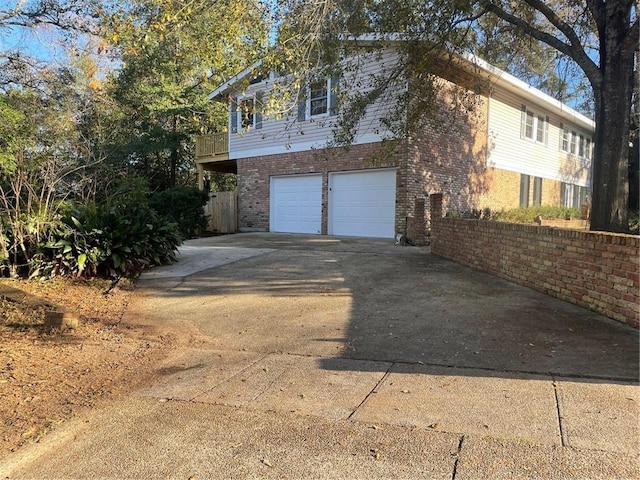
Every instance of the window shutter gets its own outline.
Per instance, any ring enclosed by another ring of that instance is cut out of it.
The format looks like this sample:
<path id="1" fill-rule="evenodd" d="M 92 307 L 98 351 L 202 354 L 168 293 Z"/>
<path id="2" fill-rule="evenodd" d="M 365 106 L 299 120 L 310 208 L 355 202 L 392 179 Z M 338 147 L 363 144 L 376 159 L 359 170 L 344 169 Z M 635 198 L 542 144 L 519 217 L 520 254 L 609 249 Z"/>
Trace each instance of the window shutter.
<path id="1" fill-rule="evenodd" d="M 238 129 L 237 106 L 237 99 L 236 97 L 232 97 L 230 103 L 230 127 L 231 133 L 237 133 Z"/>
<path id="2" fill-rule="evenodd" d="M 301 89 L 299 92 L 298 99 L 298 116 L 297 118 L 299 122 L 305 121 L 306 119 L 306 107 L 307 105 L 305 93 L 305 89 Z"/>
<path id="3" fill-rule="evenodd" d="M 330 115 L 335 116 L 338 112 L 338 98 L 339 80 L 339 75 L 334 73 L 331 77 L 330 85 L 329 104 L 329 109 Z"/>
<path id="4" fill-rule="evenodd" d="M 545 117 L 544 136 L 544 142 L 546 146 L 548 146 L 549 128 L 550 119 L 549 116 L 547 116 Z"/>
<path id="5" fill-rule="evenodd" d="M 562 182 L 561 184 L 560 191 L 560 202 L 561 206 L 567 206 L 566 199 L 566 183 Z"/>
<path id="6" fill-rule="evenodd" d="M 262 129 L 263 115 L 263 99 L 264 97 L 263 92 L 257 92 L 256 97 L 255 106 L 254 104 L 255 112 L 255 122 L 254 129 Z"/>
<path id="7" fill-rule="evenodd" d="M 564 126 L 563 122 L 560 122 L 560 126 L 559 145 L 559 151 L 563 151 L 563 146 L 564 130 Z"/>
<path id="8" fill-rule="evenodd" d="M 522 105 L 521 108 L 521 129 L 520 136 L 523 140 L 525 138 L 526 126 L 526 111 L 527 113 L 526 105 Z"/>

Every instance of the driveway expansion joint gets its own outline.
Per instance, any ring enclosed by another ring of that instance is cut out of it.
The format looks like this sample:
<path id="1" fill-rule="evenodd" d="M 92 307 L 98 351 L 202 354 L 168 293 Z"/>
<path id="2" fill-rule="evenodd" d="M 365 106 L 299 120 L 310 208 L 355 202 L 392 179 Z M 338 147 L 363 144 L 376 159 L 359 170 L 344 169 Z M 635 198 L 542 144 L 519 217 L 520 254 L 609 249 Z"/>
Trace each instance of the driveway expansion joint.
<path id="1" fill-rule="evenodd" d="M 459 440 L 458 447 L 456 451 L 453 455 L 455 458 L 452 474 L 451 480 L 456 480 L 456 478 L 458 466 L 460 454 L 462 450 L 464 441 L 465 439 L 465 435 L 462 435 Z"/>
<path id="2" fill-rule="evenodd" d="M 563 418 L 561 412 L 559 397 L 558 386 L 557 382 L 554 376 L 552 374 L 552 383 L 554 392 L 555 402 L 558 424 L 559 433 L 562 447 L 566 447 L 567 445 L 566 433 L 563 424 Z"/>
<path id="3" fill-rule="evenodd" d="M 366 403 L 369 398 L 379 390 L 379 388 L 389 376 L 394 366 L 394 363 L 391 363 L 388 368 L 384 374 L 371 390 L 360 403 L 351 413 L 348 417 L 348 420 L 352 420 L 352 419 L 361 407 Z"/>

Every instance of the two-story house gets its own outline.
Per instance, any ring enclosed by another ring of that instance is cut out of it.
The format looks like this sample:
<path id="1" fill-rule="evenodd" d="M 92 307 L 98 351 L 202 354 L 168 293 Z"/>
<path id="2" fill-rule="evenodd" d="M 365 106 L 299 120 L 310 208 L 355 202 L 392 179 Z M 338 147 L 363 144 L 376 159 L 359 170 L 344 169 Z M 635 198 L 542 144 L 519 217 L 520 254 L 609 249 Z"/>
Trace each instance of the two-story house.
<path id="1" fill-rule="evenodd" d="M 426 115 L 418 130 L 410 136 L 395 140 L 384 119 L 393 114 L 393 106 L 380 97 L 365 110 L 348 148 L 330 146 L 340 109 L 340 95 L 346 89 L 371 89 L 369 80 L 392 68 L 398 58 L 392 46 L 383 53 L 357 59 L 360 65 L 341 77 L 322 78 L 306 86 L 289 109 L 274 115 L 260 108 L 279 79 L 273 73 L 254 79 L 254 69 L 249 68 L 212 92 L 211 99 L 229 103 L 228 132 L 200 139 L 197 151 L 200 176 L 205 169 L 237 173 L 238 197 L 238 226 L 240 231 L 266 231 L 391 238 L 406 231 L 408 217 L 414 214 L 416 199 L 443 192 L 446 209 L 461 211 L 488 208 L 495 210 L 538 205 L 580 206 L 588 192 L 594 122 L 529 85 L 473 56 L 458 59 L 451 74 L 443 74 L 439 103 L 440 115 Z M 473 100 L 473 109 L 454 109 L 457 102 L 451 92 L 454 88 Z M 407 80 L 404 86 L 411 95 L 412 82 Z"/>

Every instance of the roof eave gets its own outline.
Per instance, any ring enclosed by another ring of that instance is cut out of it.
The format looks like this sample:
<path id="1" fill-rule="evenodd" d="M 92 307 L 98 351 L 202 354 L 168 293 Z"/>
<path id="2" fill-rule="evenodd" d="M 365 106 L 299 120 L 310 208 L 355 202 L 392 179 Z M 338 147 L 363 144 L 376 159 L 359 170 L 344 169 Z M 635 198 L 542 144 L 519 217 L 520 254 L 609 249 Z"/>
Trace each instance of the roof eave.
<path id="1" fill-rule="evenodd" d="M 226 82 L 222 84 L 210 93 L 207 97 L 211 100 L 220 100 L 222 95 L 227 93 L 232 90 L 239 82 L 245 79 L 254 72 L 256 68 L 260 67 L 262 65 L 262 61 L 260 60 L 255 62 L 251 65 L 232 77 Z"/>

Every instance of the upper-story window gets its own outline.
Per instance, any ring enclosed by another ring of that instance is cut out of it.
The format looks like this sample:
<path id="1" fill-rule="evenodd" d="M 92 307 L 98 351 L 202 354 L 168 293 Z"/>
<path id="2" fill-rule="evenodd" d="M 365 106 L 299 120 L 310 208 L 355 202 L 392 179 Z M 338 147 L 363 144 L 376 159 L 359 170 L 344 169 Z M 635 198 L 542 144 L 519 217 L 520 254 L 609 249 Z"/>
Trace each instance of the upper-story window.
<path id="1" fill-rule="evenodd" d="M 255 109 L 255 103 L 253 98 L 249 98 L 239 102 L 238 109 L 239 123 L 242 128 L 248 129 L 255 124 L 255 118 L 256 114 Z"/>
<path id="2" fill-rule="evenodd" d="M 230 128 L 232 133 L 237 133 L 239 129 L 247 131 L 251 129 L 261 129 L 263 120 L 262 109 L 262 93 L 258 92 L 255 96 L 244 97 L 239 97 L 232 100 L 230 107 Z"/>
<path id="3" fill-rule="evenodd" d="M 593 140 L 588 136 L 569 129 L 570 128 L 562 123 L 560 125 L 561 134 L 560 145 L 561 151 L 589 160 L 592 160 Z"/>
<path id="4" fill-rule="evenodd" d="M 561 125 L 562 134 L 561 143 L 561 150 L 565 152 L 569 152 L 571 134 L 568 128 L 562 124 Z"/>
<path id="5" fill-rule="evenodd" d="M 315 81 L 303 91 L 299 99 L 298 108 L 298 121 L 303 121 L 310 118 L 336 114 L 338 107 L 338 97 L 337 93 L 339 85 L 337 76 L 332 76 L 331 78 Z"/>
<path id="6" fill-rule="evenodd" d="M 541 114 L 538 114 L 522 104 L 521 137 L 527 139 L 531 140 L 537 143 L 547 144 L 548 140 L 548 130 L 549 118 Z"/>
<path id="7" fill-rule="evenodd" d="M 324 115 L 328 113 L 329 102 L 329 98 L 328 94 L 330 89 L 330 79 L 325 81 L 316 82 L 310 86 L 309 105 L 310 116 Z"/>

